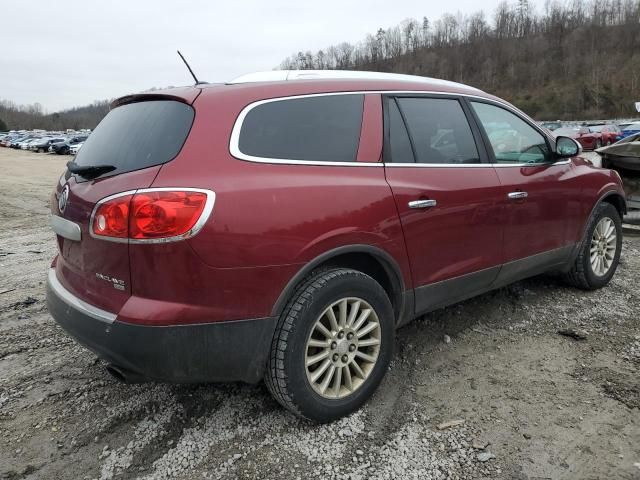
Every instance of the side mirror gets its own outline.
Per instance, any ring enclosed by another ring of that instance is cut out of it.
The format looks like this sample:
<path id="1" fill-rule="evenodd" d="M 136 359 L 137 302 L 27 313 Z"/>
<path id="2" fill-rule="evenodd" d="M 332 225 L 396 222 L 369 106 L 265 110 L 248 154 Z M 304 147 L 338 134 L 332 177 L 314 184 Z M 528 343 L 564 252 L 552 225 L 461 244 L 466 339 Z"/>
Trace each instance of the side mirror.
<path id="1" fill-rule="evenodd" d="M 572 157 L 578 155 L 580 152 L 580 146 L 578 142 L 569 137 L 559 136 L 556 139 L 556 152 L 559 157 Z"/>

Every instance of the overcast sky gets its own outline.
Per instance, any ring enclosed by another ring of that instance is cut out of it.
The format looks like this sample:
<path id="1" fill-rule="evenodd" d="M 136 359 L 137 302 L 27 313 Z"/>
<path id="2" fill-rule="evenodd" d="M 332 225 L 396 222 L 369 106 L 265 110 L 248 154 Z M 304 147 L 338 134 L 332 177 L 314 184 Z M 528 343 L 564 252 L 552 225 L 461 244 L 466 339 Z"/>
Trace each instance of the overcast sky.
<path id="1" fill-rule="evenodd" d="M 482 9 L 491 17 L 500 0 L 458 0 L 454 2 L 415 0 L 329 0 L 306 2 L 302 0 L 234 1 L 99 0 L 65 0 L 53 1 L 19 0 L 4 3 L 1 16 L 0 37 L 0 98 L 23 104 L 38 102 L 49 112 L 90 103 L 95 100 L 108 99 L 154 87 L 190 84 L 192 79 L 174 51 L 180 48 L 200 79 L 212 82 L 229 80 L 244 73 L 273 69 L 287 56 L 300 50 L 316 50 L 344 41 L 355 43 L 378 29 L 395 25 L 408 17 L 437 19 L 444 13 L 469 13 Z"/>

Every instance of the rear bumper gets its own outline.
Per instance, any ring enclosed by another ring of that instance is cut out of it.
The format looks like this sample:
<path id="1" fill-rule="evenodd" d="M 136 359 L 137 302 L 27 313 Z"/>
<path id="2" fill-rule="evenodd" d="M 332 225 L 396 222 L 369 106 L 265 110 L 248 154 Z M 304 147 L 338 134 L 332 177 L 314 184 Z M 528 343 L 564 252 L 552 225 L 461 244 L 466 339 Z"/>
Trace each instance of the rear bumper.
<path id="1" fill-rule="evenodd" d="M 184 383 L 239 381 L 256 384 L 262 379 L 276 322 L 276 318 L 267 318 L 175 326 L 140 326 L 117 321 L 116 315 L 96 308 L 77 298 L 62 286 L 56 279 L 55 270 L 51 268 L 47 283 L 47 306 L 54 320 L 75 339 L 106 361 L 149 380 Z"/>

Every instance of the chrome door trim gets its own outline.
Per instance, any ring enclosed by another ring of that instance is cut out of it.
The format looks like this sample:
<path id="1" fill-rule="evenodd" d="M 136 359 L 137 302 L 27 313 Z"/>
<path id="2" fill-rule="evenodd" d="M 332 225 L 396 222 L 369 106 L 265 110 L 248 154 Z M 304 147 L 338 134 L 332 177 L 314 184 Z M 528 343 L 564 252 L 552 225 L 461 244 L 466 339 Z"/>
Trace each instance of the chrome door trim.
<path id="1" fill-rule="evenodd" d="M 68 220 L 56 215 L 52 215 L 50 218 L 50 225 L 53 231 L 58 235 L 66 239 L 74 241 L 81 241 L 82 236 L 80 226 L 72 221 Z"/>
<path id="2" fill-rule="evenodd" d="M 417 200 L 408 202 L 408 207 L 412 209 L 423 209 L 435 207 L 437 205 L 437 201 L 432 199 L 426 199 L 422 200 Z"/>
<path id="3" fill-rule="evenodd" d="M 117 315 L 94 306 L 80 299 L 67 290 L 59 281 L 57 278 L 55 268 L 50 268 L 49 271 L 47 280 L 50 290 L 59 298 L 72 308 L 84 314 L 104 323 L 111 324 L 116 320 Z"/>
<path id="4" fill-rule="evenodd" d="M 528 193 L 523 191 L 518 191 L 514 192 L 511 192 L 507 194 L 508 198 L 513 200 L 518 199 L 524 199 L 528 197 Z"/>
<path id="5" fill-rule="evenodd" d="M 489 168 L 493 167 L 498 168 L 509 168 L 516 167 L 520 168 L 525 167 L 555 166 L 566 165 L 570 163 L 570 159 L 559 161 L 552 163 L 545 162 L 537 163 L 513 163 L 509 164 L 487 163 L 459 164 L 433 163 L 384 163 L 385 167 L 393 168 L 396 167 L 407 167 L 430 168 Z"/>

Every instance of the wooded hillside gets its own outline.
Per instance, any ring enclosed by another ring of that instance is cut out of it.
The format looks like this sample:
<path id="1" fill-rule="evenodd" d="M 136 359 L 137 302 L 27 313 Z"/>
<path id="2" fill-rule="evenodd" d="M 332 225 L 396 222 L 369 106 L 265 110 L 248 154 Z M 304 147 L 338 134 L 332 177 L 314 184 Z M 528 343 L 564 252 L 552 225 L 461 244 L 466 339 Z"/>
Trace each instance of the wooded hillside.
<path id="1" fill-rule="evenodd" d="M 392 28 L 380 29 L 357 44 L 341 43 L 317 52 L 300 52 L 285 60 L 280 67 L 284 69 L 353 69 L 403 73 L 435 77 L 470 84 L 508 100 L 539 120 L 560 119 L 590 119 L 638 116 L 633 103 L 640 101 L 640 0 L 575 0 L 565 3 L 549 1 L 538 12 L 528 0 L 520 0 L 517 4 L 502 3 L 490 18 L 483 12 L 466 15 L 445 15 L 435 22 L 426 17 L 419 21 L 411 18 Z"/>
<path id="2" fill-rule="evenodd" d="M 10 129 L 36 129 L 57 130 L 89 128 L 93 129 L 107 113 L 109 109 L 110 101 L 96 101 L 91 105 L 69 109 L 59 112 L 48 114 L 43 113 L 43 109 L 38 103 L 30 105 L 17 105 L 11 101 L 0 100 L 0 131 Z"/>

